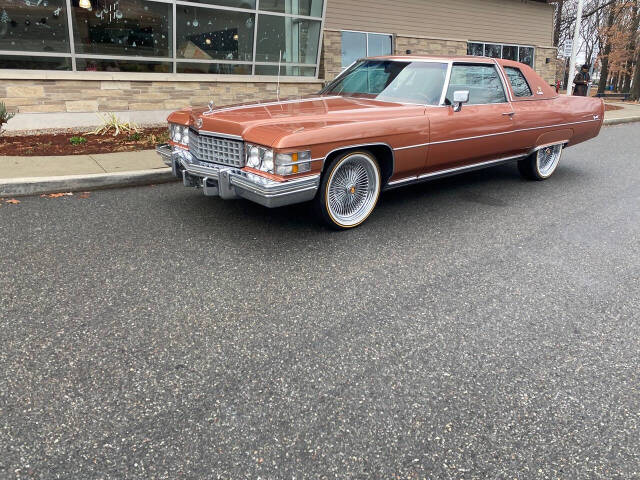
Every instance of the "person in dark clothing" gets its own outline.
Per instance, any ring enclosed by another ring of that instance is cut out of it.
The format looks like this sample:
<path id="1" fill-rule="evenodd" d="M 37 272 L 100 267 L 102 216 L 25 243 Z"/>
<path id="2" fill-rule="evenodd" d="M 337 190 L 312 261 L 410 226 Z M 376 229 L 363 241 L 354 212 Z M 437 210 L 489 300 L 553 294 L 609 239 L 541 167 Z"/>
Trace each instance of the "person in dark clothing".
<path id="1" fill-rule="evenodd" d="M 573 81 L 574 85 L 573 95 L 578 96 L 588 96 L 588 86 L 590 79 L 589 70 L 590 66 L 586 64 L 581 66 L 581 70 L 575 77 Z"/>

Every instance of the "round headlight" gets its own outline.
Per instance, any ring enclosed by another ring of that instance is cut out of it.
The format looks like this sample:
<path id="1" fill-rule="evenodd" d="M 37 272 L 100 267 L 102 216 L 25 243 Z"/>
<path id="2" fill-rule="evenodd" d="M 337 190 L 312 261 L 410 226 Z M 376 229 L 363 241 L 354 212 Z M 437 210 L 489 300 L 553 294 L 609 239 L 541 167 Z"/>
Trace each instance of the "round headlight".
<path id="1" fill-rule="evenodd" d="M 250 147 L 248 156 L 247 161 L 247 165 L 250 167 L 258 169 L 260 166 L 260 158 L 259 151 L 258 147 L 253 146 L 251 147 Z"/>
<path id="2" fill-rule="evenodd" d="M 273 151 L 271 150 L 266 150 L 264 154 L 262 165 L 262 169 L 267 172 L 272 173 L 274 172 Z"/>

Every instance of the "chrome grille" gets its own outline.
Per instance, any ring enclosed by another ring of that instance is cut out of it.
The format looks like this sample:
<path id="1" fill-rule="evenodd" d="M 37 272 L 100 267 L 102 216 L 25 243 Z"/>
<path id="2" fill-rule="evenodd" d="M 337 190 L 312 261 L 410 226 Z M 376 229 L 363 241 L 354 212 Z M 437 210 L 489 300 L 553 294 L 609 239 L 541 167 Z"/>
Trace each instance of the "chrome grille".
<path id="1" fill-rule="evenodd" d="M 202 161 L 228 165 L 238 167 L 244 167 L 244 144 L 242 141 L 202 134 L 189 129 L 189 150 L 196 158 Z"/>

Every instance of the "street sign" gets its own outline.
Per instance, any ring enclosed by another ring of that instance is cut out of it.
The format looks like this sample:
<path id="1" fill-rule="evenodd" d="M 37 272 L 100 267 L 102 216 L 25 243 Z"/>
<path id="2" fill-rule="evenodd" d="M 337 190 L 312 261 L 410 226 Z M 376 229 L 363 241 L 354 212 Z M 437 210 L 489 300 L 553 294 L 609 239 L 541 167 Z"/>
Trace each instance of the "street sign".
<path id="1" fill-rule="evenodd" d="M 565 57 L 570 57 L 572 52 L 572 48 L 573 42 L 571 39 L 567 39 L 564 44 L 562 54 Z"/>

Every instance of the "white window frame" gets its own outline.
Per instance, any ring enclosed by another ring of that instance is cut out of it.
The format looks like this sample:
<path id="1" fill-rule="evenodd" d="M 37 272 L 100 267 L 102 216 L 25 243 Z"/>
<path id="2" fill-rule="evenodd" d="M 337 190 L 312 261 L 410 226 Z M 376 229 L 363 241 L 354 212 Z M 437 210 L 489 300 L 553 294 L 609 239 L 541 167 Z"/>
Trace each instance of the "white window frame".
<path id="1" fill-rule="evenodd" d="M 483 56 L 486 56 L 486 44 L 496 45 L 500 45 L 501 50 L 500 57 L 502 60 L 503 56 L 503 49 L 505 46 L 516 47 L 518 48 L 517 53 L 518 51 L 517 60 L 514 61 L 520 62 L 520 58 L 519 54 L 520 52 L 520 48 L 532 48 L 533 50 L 532 64 L 531 69 L 535 65 L 536 51 L 536 47 L 532 45 L 518 44 L 504 43 L 500 42 L 482 41 L 477 41 L 469 40 L 466 45 L 473 44 L 483 44 Z M 492 56 L 487 58 L 493 58 Z"/>
<path id="2" fill-rule="evenodd" d="M 382 32 L 362 31 L 356 30 L 340 30 L 341 36 L 343 32 L 352 33 L 358 33 L 365 34 L 365 46 L 366 48 L 365 57 L 369 57 L 369 44 L 368 39 L 370 34 L 373 35 L 383 35 L 391 37 L 391 50 L 390 55 L 393 55 L 395 44 L 395 38 L 394 34 L 390 33 Z M 346 65 L 348 66 L 341 67 L 341 71 L 345 70 L 351 65 Z M 325 0 L 325 5 L 326 2 L 331 0 Z M 341 65 L 342 63 L 342 57 L 341 59 Z M 342 42 L 342 36 L 341 39 Z"/>

